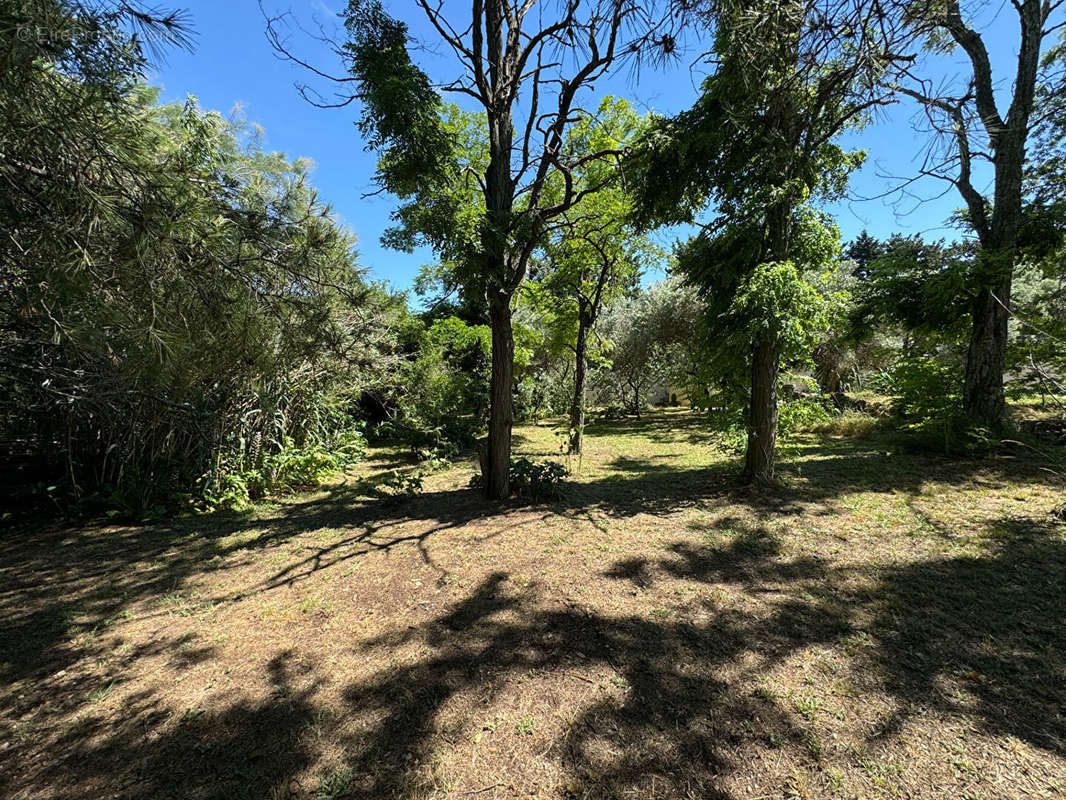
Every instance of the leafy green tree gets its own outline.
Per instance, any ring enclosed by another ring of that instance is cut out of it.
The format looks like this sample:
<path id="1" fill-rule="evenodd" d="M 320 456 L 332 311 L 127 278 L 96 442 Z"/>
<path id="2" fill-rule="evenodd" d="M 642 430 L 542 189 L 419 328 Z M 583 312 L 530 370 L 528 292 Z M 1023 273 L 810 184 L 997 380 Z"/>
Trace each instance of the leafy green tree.
<path id="1" fill-rule="evenodd" d="M 484 325 L 471 325 L 456 316 L 436 320 L 418 334 L 414 359 L 399 374 L 395 385 L 396 403 L 401 415 L 399 421 L 408 437 L 416 447 L 435 449 L 468 446 L 482 426 L 487 412 L 486 402 L 491 344 L 489 328 Z"/>
<path id="2" fill-rule="evenodd" d="M 750 400 L 752 363 L 748 355 L 771 331 L 777 352 L 776 366 L 806 360 L 834 323 L 842 319 L 845 297 L 827 276 L 836 267 L 839 248 L 836 226 L 826 216 L 806 207 L 799 208 L 787 260 L 780 262 L 760 262 L 752 269 L 743 261 L 730 264 L 731 252 L 750 238 L 748 231 L 726 229 L 716 238 L 696 237 L 680 247 L 677 254 L 679 271 L 698 284 L 705 307 L 702 349 L 691 394 L 700 405 L 726 410 L 743 409 Z"/>
<path id="3" fill-rule="evenodd" d="M 603 161 L 591 161 L 574 171 L 573 180 L 578 191 L 594 185 L 602 188 L 587 195 L 558 219 L 541 249 L 543 268 L 536 281 L 538 288 L 547 293 L 547 300 L 563 311 L 555 319 L 573 331 L 574 385 L 569 411 L 570 453 L 581 453 L 584 426 L 589 340 L 602 307 L 636 283 L 644 270 L 664 255 L 648 238 L 632 228 L 630 204 L 620 175 Z M 608 97 L 602 101 L 595 116 L 583 119 L 568 132 L 566 148 L 576 155 L 599 150 L 623 148 L 639 134 L 641 120 L 627 101 Z"/>
<path id="4" fill-rule="evenodd" d="M 409 57 L 407 24 L 390 16 L 378 0 L 351 0 L 345 16 L 350 41 L 343 47 L 357 91 L 340 102 L 360 99 L 363 111 L 359 126 L 369 146 L 380 154 L 377 178 L 382 188 L 405 201 L 397 221 L 404 232 L 386 238 L 397 244 L 420 242 L 434 248 L 470 297 L 485 298 L 492 335 L 492 370 L 488 445 L 482 462 L 486 495 L 501 499 L 508 496 L 515 368 L 511 305 L 550 223 L 600 187 L 578 186 L 573 173 L 588 163 L 620 158 L 618 147 L 574 154 L 565 149 L 566 130 L 583 117 L 578 98 L 621 59 L 637 54 L 649 39 L 647 6 L 616 0 L 588 4 L 566 3 L 550 9 L 510 0 L 477 0 L 461 22 L 457 9 L 427 2 L 417 3 L 447 52 L 454 58 L 456 78 L 440 88 L 469 98 L 483 115 L 487 133 L 487 158 L 483 163 L 463 165 L 444 121 L 440 97 L 425 73 Z M 481 192 L 479 213 L 471 218 L 457 199 L 471 186 Z"/>
<path id="5" fill-rule="evenodd" d="M 797 260 L 796 231 L 803 207 L 814 199 L 838 196 L 844 189 L 848 173 L 861 162 L 862 154 L 846 152 L 833 141 L 843 130 L 861 123 L 870 108 L 887 99 L 880 86 L 891 66 L 897 31 L 888 17 L 878 25 L 869 24 L 875 10 L 860 2 L 725 2 L 709 3 L 709 16 L 715 30 L 714 53 L 717 66 L 693 108 L 657 124 L 636 158 L 642 174 L 638 184 L 640 218 L 649 224 L 691 221 L 710 204 L 718 218 L 704 238 L 714 239 L 692 249 L 682 263 L 686 273 L 718 307 L 732 308 L 732 298 L 743 295 L 747 300 L 735 309 L 755 312 L 757 291 L 766 288 L 765 311 L 748 331 L 754 335 L 749 352 L 748 439 L 743 477 L 747 482 L 767 482 L 773 479 L 777 429 L 777 386 L 780 363 L 795 318 L 772 320 L 774 310 L 790 311 L 791 301 L 807 292 L 798 282 L 787 289 L 785 283 L 800 276 L 808 266 Z M 700 264 L 695 254 L 702 252 L 709 259 Z"/>
<path id="6" fill-rule="evenodd" d="M 859 339 L 882 323 L 896 324 L 910 334 L 920 336 L 939 333 L 951 333 L 956 337 L 962 334 L 960 327 L 973 300 L 974 245 L 967 242 L 948 244 L 943 241 L 925 242 L 920 235 L 906 236 L 896 234 L 877 246 L 881 253 L 866 265 L 863 279 L 855 285 L 852 324 L 854 333 Z"/>
<path id="7" fill-rule="evenodd" d="M 864 229 L 854 241 L 850 242 L 845 250 L 845 256 L 854 263 L 856 276 L 864 278 L 871 263 L 881 256 L 884 250 L 882 243 L 872 236 Z"/>
<path id="8" fill-rule="evenodd" d="M 677 277 L 670 277 L 646 288 L 620 297 L 605 308 L 598 330 L 604 341 L 603 351 L 607 362 L 594 378 L 594 391 L 601 396 L 605 394 L 638 418 L 647 402 L 649 393 L 655 388 L 674 384 L 687 387 L 695 371 L 695 349 L 701 311 L 696 292 Z"/>
<path id="9" fill-rule="evenodd" d="M 357 432 L 349 411 L 359 388 L 389 355 L 389 329 L 383 318 L 391 302 L 382 291 L 366 284 L 355 260 L 353 237 L 336 223 L 308 182 L 308 163 L 263 151 L 247 128 L 189 104 L 161 107 L 138 80 L 147 62 L 140 50 L 144 26 L 173 38 L 181 32 L 174 17 L 143 16 L 130 4 L 21 4 L 21 24 L 51 25 L 41 37 L 26 37 L 18 26 L 0 26 L 4 51 L 19 67 L 0 76 L 0 174 L 5 190 L 0 198 L 0 271 L 0 424 L 6 441 L 17 442 L 43 480 L 86 491 L 115 491 L 128 505 L 142 505 L 170 492 L 201 491 L 216 497 L 304 479 L 335 461 L 330 454 L 355 453 Z"/>
<path id="10" fill-rule="evenodd" d="M 1042 57 L 1049 37 L 1059 26 L 1051 18 L 1061 4 L 1044 0 L 1020 0 L 1011 4 L 1017 24 L 1018 54 L 1006 93 L 999 88 L 985 39 L 990 31 L 978 31 L 957 0 L 926 0 L 903 5 L 905 17 L 935 55 L 961 49 L 969 66 L 968 74 L 955 86 L 923 79 L 921 65 L 908 69 L 897 85 L 898 91 L 915 99 L 925 109 L 928 132 L 943 144 L 931 152 L 943 157 L 927 159 L 921 173 L 945 180 L 957 188 L 966 206 L 966 219 L 978 237 L 978 247 L 971 276 L 974 298 L 970 306 L 971 328 L 966 362 L 963 407 L 971 422 L 987 426 L 999 426 L 1005 415 L 1004 377 L 1013 276 L 1025 225 L 1025 193 L 1026 147 L 1031 131 L 1040 124 L 1035 113 Z M 988 197 L 975 183 L 974 165 L 985 161 L 992 166 L 992 194 Z M 998 15 L 991 24 L 1000 32 L 1008 22 Z M 982 4 L 966 10 L 972 15 Z"/>

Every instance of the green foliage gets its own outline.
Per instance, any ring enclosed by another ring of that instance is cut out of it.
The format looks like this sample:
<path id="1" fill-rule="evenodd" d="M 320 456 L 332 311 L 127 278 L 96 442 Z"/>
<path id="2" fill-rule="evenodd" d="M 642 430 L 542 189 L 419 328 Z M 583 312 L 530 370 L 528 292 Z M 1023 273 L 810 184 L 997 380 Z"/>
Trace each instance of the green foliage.
<path id="1" fill-rule="evenodd" d="M 354 398 L 388 357 L 383 319 L 392 303 L 385 293 L 366 284 L 354 258 L 354 239 L 334 221 L 308 182 L 309 164 L 260 149 L 258 132 L 189 103 L 162 107 L 136 80 L 145 62 L 121 32 L 122 6 L 89 48 L 77 42 L 19 40 L 16 27 L 0 26 L 3 47 L 12 53 L 35 46 L 23 70 L 0 78 L 5 113 L 0 119 L 0 222 L 7 233 L 0 242 L 0 263 L 5 291 L 0 297 L 0 428 L 16 480 L 59 485 L 72 495 L 118 499 L 132 508 L 149 507 L 172 495 L 241 493 L 231 472 L 249 485 L 249 496 L 282 484 L 314 479 L 357 427 L 351 413 Z M 56 3 L 70 25 L 98 31 L 95 7 Z"/>
<path id="2" fill-rule="evenodd" d="M 961 376 L 956 366 L 928 357 L 903 358 L 891 372 L 890 384 L 899 398 L 898 407 L 899 412 L 910 419 L 919 420 L 949 416 L 959 410 L 961 399 Z"/>
<path id="3" fill-rule="evenodd" d="M 684 385 L 692 369 L 700 317 L 699 302 L 695 291 L 678 278 L 669 278 L 618 300 L 606 308 L 600 326 L 604 359 L 593 378 L 593 396 L 602 402 L 623 407 L 628 413 L 639 414 L 649 400 L 649 395 L 653 388 L 673 383 Z"/>
<path id="4" fill-rule="evenodd" d="M 387 14 L 380 0 L 350 0 L 343 18 L 351 39 L 343 47 L 351 59 L 350 70 L 357 80 L 358 93 L 363 109 L 358 127 L 369 149 L 380 151 L 377 179 L 386 190 L 402 198 L 418 194 L 423 200 L 436 195 L 426 193 L 426 188 L 447 183 L 453 172 L 452 139 L 441 120 L 441 100 L 426 74 L 411 61 L 407 49 L 407 25 Z"/>
<path id="5" fill-rule="evenodd" d="M 698 338 L 700 351 L 686 380 L 687 393 L 696 405 L 729 410 L 733 414 L 746 407 L 748 400 L 751 350 L 757 341 L 774 341 L 785 364 L 806 364 L 817 343 L 824 341 L 829 331 L 841 325 L 849 297 L 835 277 L 839 250 L 837 228 L 825 215 L 808 208 L 797 209 L 795 229 L 790 248 L 794 260 L 761 262 L 749 267 L 743 250 L 755 241 L 745 227 L 729 226 L 716 238 L 697 237 L 679 246 L 677 253 L 678 270 L 698 287 L 706 308 Z"/>
<path id="6" fill-rule="evenodd" d="M 725 324 L 748 344 L 768 337 L 779 341 L 783 358 L 792 359 L 810 351 L 819 335 L 829 327 L 830 303 L 810 283 L 803 279 L 793 262 L 764 262 L 757 266 L 740 285 L 726 313 Z"/>
<path id="7" fill-rule="evenodd" d="M 519 458 L 512 462 L 510 469 L 512 492 L 516 495 L 534 502 L 539 500 L 558 497 L 562 489 L 561 484 L 570 471 L 563 464 L 547 460 L 535 461 L 525 458 Z"/>
<path id="8" fill-rule="evenodd" d="M 411 497 L 422 491 L 424 483 L 424 474 L 419 470 L 405 472 L 397 471 L 390 472 L 380 484 L 380 488 L 390 495 L 398 497 Z"/>
<path id="9" fill-rule="evenodd" d="M 1008 342 L 1007 363 L 1012 380 L 1009 388 L 1012 394 L 1035 393 L 1043 398 L 1054 397 L 1061 403 L 1066 401 L 1066 251 L 1035 264 L 1025 264 L 1018 268 L 1012 294 L 1013 318 Z"/>
<path id="10" fill-rule="evenodd" d="M 379 430 L 380 435 L 400 436 L 416 449 L 436 449 L 447 446 L 462 448 L 470 447 L 482 429 L 487 411 L 487 391 L 491 349 L 489 328 L 483 325 L 470 325 L 455 316 L 435 321 L 415 336 L 412 359 L 398 371 L 396 384 L 393 389 L 398 412 L 396 419 Z"/>
<path id="11" fill-rule="evenodd" d="M 912 434 L 909 444 L 941 451 L 947 454 L 965 452 L 983 452 L 996 443 L 987 429 L 971 425 L 962 412 L 962 376 L 960 366 L 929 357 L 912 357 L 902 359 L 890 373 L 890 386 L 899 395 L 897 409 L 903 420 L 904 428 Z"/>
<path id="12" fill-rule="evenodd" d="M 820 398 L 798 397 L 779 403 L 779 431 L 783 434 L 793 433 L 805 430 L 810 430 L 829 423 L 832 417 L 824 402 Z"/>
<path id="13" fill-rule="evenodd" d="M 290 437 L 285 437 L 278 448 L 257 460 L 250 459 L 246 453 L 220 465 L 209 477 L 201 494 L 209 507 L 242 510 L 248 508 L 253 502 L 273 493 L 317 485 L 330 476 L 351 468 L 365 456 L 365 440 L 356 430 L 345 430 L 328 448 L 318 445 L 299 447 Z"/>
<path id="14" fill-rule="evenodd" d="M 513 494 L 531 502 L 559 497 L 562 491 L 562 483 L 570 471 L 561 463 L 548 460 L 534 461 L 523 457 L 512 460 L 510 467 L 510 485 Z M 481 488 L 483 479 L 480 474 L 475 474 L 470 481 L 471 488 Z"/>
<path id="15" fill-rule="evenodd" d="M 948 334 L 956 337 L 961 336 L 968 317 L 974 265 L 973 245 L 965 243 L 950 245 L 943 242 L 927 243 L 918 235 L 908 237 L 894 235 L 885 242 L 878 244 L 876 255 L 866 263 L 862 278 L 855 287 L 855 306 L 851 316 L 855 337 L 861 338 L 885 323 L 896 324 L 922 334 Z"/>

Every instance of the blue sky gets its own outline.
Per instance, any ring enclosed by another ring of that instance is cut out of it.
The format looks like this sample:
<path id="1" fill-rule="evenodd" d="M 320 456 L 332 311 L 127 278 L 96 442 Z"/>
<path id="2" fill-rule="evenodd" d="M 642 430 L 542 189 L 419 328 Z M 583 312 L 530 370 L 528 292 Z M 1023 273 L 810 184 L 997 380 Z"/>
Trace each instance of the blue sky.
<path id="1" fill-rule="evenodd" d="M 228 113 L 239 106 L 244 117 L 265 129 L 265 146 L 293 157 L 308 157 L 316 164 L 313 180 L 321 195 L 358 236 L 361 262 L 375 279 L 387 281 L 397 288 L 408 288 L 421 264 L 433 261 L 431 252 L 400 253 L 383 248 L 378 239 L 396 202 L 389 196 L 365 196 L 373 191 L 374 155 L 365 151 L 355 124 L 359 108 L 318 109 L 301 100 L 293 82 L 310 82 L 310 77 L 302 68 L 276 58 L 266 37 L 264 21 L 256 0 L 177 0 L 187 9 L 196 34 L 193 52 L 172 51 L 150 80 L 163 88 L 162 100 L 180 100 L 195 94 L 202 107 Z M 915 106 L 903 103 L 889 108 L 873 126 L 848 135 L 843 143 L 868 150 L 867 164 L 851 177 L 850 199 L 831 205 L 846 241 L 865 228 L 880 238 L 895 232 L 922 233 L 931 238 L 954 238 L 958 234 L 944 223 L 961 202 L 953 189 L 941 197 L 945 186 L 936 180 L 920 183 L 909 190 L 927 201 L 918 204 L 913 198 L 860 199 L 883 194 L 899 182 L 885 176 L 913 175 L 925 140 L 911 129 Z M 699 78 L 691 75 L 685 63 L 668 70 L 643 69 L 638 77 L 626 72 L 601 84 L 596 93 L 627 96 L 641 107 L 669 115 L 692 104 Z M 1016 50 L 1017 25 L 1012 11 L 993 2 L 981 21 L 999 77 L 1009 75 Z M 336 12 L 344 6 L 342 0 L 263 0 L 269 12 L 289 11 L 307 27 L 337 28 Z M 300 55 L 330 71 L 340 73 L 339 63 L 326 46 L 296 35 L 291 42 Z M 413 3 L 389 3 L 393 14 L 410 22 L 413 34 L 429 39 L 432 35 Z M 428 51 L 419 56 L 432 78 L 445 77 L 448 60 Z M 936 69 L 947 79 L 966 72 L 960 55 L 941 60 Z M 664 244 L 673 234 L 663 233 Z"/>

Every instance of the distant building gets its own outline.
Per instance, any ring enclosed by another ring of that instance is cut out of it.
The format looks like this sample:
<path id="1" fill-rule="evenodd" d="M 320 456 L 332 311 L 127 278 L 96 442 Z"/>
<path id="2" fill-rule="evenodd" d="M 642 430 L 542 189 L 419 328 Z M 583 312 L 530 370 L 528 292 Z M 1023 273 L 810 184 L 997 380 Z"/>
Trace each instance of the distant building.
<path id="1" fill-rule="evenodd" d="M 672 407 L 689 407 L 691 403 L 687 393 L 681 388 L 677 386 L 669 384 L 656 384 L 651 387 L 648 393 L 650 403 L 655 406 Z"/>

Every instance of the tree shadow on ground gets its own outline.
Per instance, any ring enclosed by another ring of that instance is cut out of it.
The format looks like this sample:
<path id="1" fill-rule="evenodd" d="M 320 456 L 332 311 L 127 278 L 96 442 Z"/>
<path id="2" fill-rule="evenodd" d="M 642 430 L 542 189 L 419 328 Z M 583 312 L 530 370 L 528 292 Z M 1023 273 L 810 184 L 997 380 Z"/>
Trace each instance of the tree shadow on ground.
<path id="1" fill-rule="evenodd" d="M 820 759 L 815 733 L 783 698 L 751 691 L 760 678 L 802 647 L 840 647 L 862 633 L 868 642 L 852 664 L 855 671 L 873 671 L 899 703 L 894 718 L 867 726 L 891 738 L 910 716 L 940 712 L 965 718 L 974 728 L 1016 736 L 1050 753 L 1065 755 L 1066 645 L 1062 616 L 1066 550 L 1061 531 L 1006 519 L 995 526 L 1000 545 L 986 557 L 946 558 L 879 570 L 863 591 L 848 590 L 853 574 L 816 556 L 784 560 L 774 537 L 759 526 L 743 530 L 729 543 L 699 545 L 679 540 L 661 557 L 638 565 L 621 561 L 608 571 L 609 578 L 653 582 L 664 574 L 709 584 L 733 583 L 770 596 L 765 613 L 754 615 L 700 600 L 687 616 L 606 615 L 547 595 L 534 586 L 518 586 L 505 571 L 489 575 L 464 597 L 422 625 L 401 628 L 342 652 L 344 659 L 381 662 L 381 671 L 343 687 L 344 709 L 323 709 L 314 692 L 336 664 L 299 662 L 290 651 L 279 652 L 268 666 L 274 694 L 187 719 L 161 736 L 150 737 L 132 723 L 93 743 L 72 730 L 68 754 L 38 776 L 56 798 L 82 797 L 86 786 L 104 786 L 121 774 L 124 797 L 195 798 L 310 797 L 309 787 L 293 787 L 293 778 L 318 757 L 322 739 L 342 748 L 345 768 L 333 777 L 337 798 L 430 797 L 439 786 L 434 766 L 442 749 L 470 740 L 480 727 L 481 713 L 521 678 L 547 676 L 543 691 L 565 706 L 579 675 L 611 673 L 624 692 L 585 696 L 564 728 L 542 751 L 559 770 L 558 795 L 575 797 L 738 798 L 744 793 L 728 789 L 730 776 L 750 770 L 753 753 L 768 748 L 798 764 Z M 419 658 L 390 663 L 389 654 L 409 643 L 419 645 Z M 152 698 L 143 698 L 130 716 L 152 707 Z"/>
<path id="2" fill-rule="evenodd" d="M 173 591 L 207 564 L 237 566 L 261 548 L 273 546 L 306 532 L 329 528 L 337 533 L 329 541 L 277 570 L 256 591 L 291 583 L 342 560 L 406 544 L 417 546 L 429 562 L 426 544 L 434 535 L 478 521 L 492 520 L 498 533 L 543 515 L 627 517 L 639 514 L 664 515 L 716 500 L 749 505 L 761 513 L 832 514 L 832 500 L 851 492 L 918 493 L 928 482 L 960 484 L 979 476 L 991 488 L 1015 479 L 1055 484 L 1059 478 L 1043 470 L 1038 459 L 951 459 L 929 455 L 895 454 L 882 450 L 876 440 L 801 445 L 821 455 L 786 464 L 781 471 L 788 483 L 770 490 L 737 490 L 733 467 L 681 468 L 629 458 L 616 475 L 568 485 L 562 498 L 533 507 L 487 502 L 470 489 L 431 491 L 411 496 L 389 497 L 376 494 L 362 481 L 339 485 L 303 501 L 285 503 L 272 514 L 252 519 L 235 514 L 187 517 L 151 525 L 75 533 L 60 528 L 35 532 L 25 541 L 16 530 L 0 539 L 0 672 L 8 681 L 57 670 L 85 653 L 62 647 L 72 634 L 101 627 L 136 600 Z"/>
<path id="3" fill-rule="evenodd" d="M 663 575 L 711 584 L 738 584 L 750 593 L 782 594 L 767 617 L 755 618 L 707 606 L 705 622 L 605 616 L 570 607 L 542 607 L 548 600 L 516 591 L 500 573 L 439 618 L 377 645 L 421 638 L 430 654 L 346 689 L 352 716 L 366 721 L 358 735 L 335 730 L 352 770 L 349 796 L 380 797 L 426 790 L 423 766 L 439 743 L 436 720 L 443 707 L 472 692 L 489 702 L 513 676 L 533 670 L 564 674 L 594 665 L 613 670 L 628 688 L 622 701 L 604 699 L 585 708 L 549 751 L 574 783 L 606 798 L 643 791 L 662 796 L 722 796 L 721 780 L 744 764 L 746 750 L 771 737 L 802 753 L 809 738 L 780 703 L 741 691 L 754 675 L 808 644 L 836 644 L 857 631 L 863 611 L 872 618 L 862 661 L 898 701 L 898 713 L 878 728 L 890 735 L 926 709 L 967 718 L 983 729 L 1017 737 L 1049 752 L 1066 755 L 1066 621 L 1063 617 L 1066 550 L 1060 528 L 1031 521 L 1002 519 L 992 527 L 998 545 L 988 555 L 938 559 L 879 570 L 863 594 L 841 588 L 851 576 L 817 557 L 783 560 L 773 535 L 756 528 L 721 546 L 682 540 L 669 544 L 661 560 L 620 559 L 606 575 L 644 590 Z M 168 596 L 207 567 L 227 568 L 258 557 L 256 551 L 309 531 L 336 529 L 337 536 L 274 571 L 254 592 L 298 581 L 329 565 L 405 544 L 425 549 L 430 536 L 480 520 L 501 532 L 549 514 L 657 515 L 720 498 L 768 513 L 814 509 L 855 491 L 916 493 L 928 482 L 959 484 L 979 479 L 994 486 L 1017 480 L 1052 482 L 1058 480 L 1024 459 L 965 460 L 888 452 L 875 440 L 799 444 L 801 460 L 785 466 L 787 485 L 765 492 L 737 492 L 729 468 L 676 469 L 635 459 L 619 464 L 619 474 L 570 486 L 565 498 L 533 508 L 487 503 L 471 490 L 435 491 L 404 499 L 373 496 L 360 484 L 341 485 L 257 519 L 228 515 L 179 519 L 156 525 L 74 533 L 64 529 L 0 536 L 0 679 L 10 687 L 59 687 L 61 673 L 76 661 L 104 656 L 107 640 L 79 634 L 102 631 L 138 601 Z M 99 744 L 91 715 L 63 735 L 70 754 L 41 775 L 48 796 L 77 798 L 86 786 L 135 768 L 125 793 L 129 797 L 264 797 L 317 758 L 306 729 L 324 712 L 311 689 L 327 666 L 295 663 L 290 653 L 279 652 L 270 670 L 278 695 L 205 712 L 158 740 L 127 724 Z M 41 711 L 59 720 L 76 708 L 94 687 L 63 684 L 66 700 Z M 0 795 L 16 778 L 16 757 L 30 742 L 0 754 Z M 163 637 L 126 654 L 124 664 L 154 653 L 180 650 L 183 643 Z M 18 741 L 10 721 L 28 710 L 12 694 L 0 722 L 0 739 Z M 130 720 L 154 713 L 159 698 L 146 697 L 130 708 Z M 764 724 L 757 732 L 744 727 L 756 715 Z M 299 690 L 292 686 L 293 670 L 302 676 Z M 183 658 L 206 657 L 185 648 Z"/>
<path id="4" fill-rule="evenodd" d="M 877 615 L 870 631 L 878 645 L 874 659 L 888 689 L 900 700 L 898 717 L 885 723 L 888 731 L 898 730 L 909 715 L 933 709 L 942 713 L 969 717 L 986 730 L 1013 735 L 1045 750 L 1066 756 L 1066 539 L 1062 526 L 1022 519 L 1001 519 L 990 526 L 995 542 L 991 553 L 982 557 L 966 556 L 914 563 L 884 573 L 874 591 Z"/>
<path id="5" fill-rule="evenodd" d="M 350 651 L 347 659 L 380 658 L 405 642 L 421 643 L 424 656 L 413 663 L 394 664 L 344 690 L 345 707 L 340 716 L 357 721 L 327 733 L 347 754 L 338 798 L 424 797 L 434 788 L 433 775 L 425 769 L 443 742 L 473 735 L 477 714 L 443 731 L 439 720 L 443 707 L 457 703 L 475 708 L 489 704 L 516 678 L 536 674 L 556 676 L 607 668 L 627 688 L 621 700 L 602 699 L 578 708 L 564 735 L 549 745 L 571 787 L 581 784 L 587 796 L 616 797 L 654 789 L 656 797 L 676 796 L 669 790 L 698 791 L 701 797 L 727 798 L 719 779 L 742 764 L 743 725 L 757 715 L 779 740 L 803 747 L 804 733 L 781 711 L 738 689 L 734 679 L 717 672 L 759 642 L 759 669 L 802 646 L 839 637 L 849 626 L 836 609 L 783 605 L 765 619 L 753 620 L 741 614 L 718 614 L 705 625 L 632 616 L 606 617 L 578 607 L 558 606 L 533 587 L 517 588 L 503 572 L 489 576 L 466 597 L 424 625 L 398 630 Z M 62 798 L 72 798 L 121 771 L 128 797 L 265 797 L 285 786 L 315 755 L 308 721 L 322 717 L 312 698 L 325 664 L 312 665 L 300 691 L 286 687 L 290 653 L 280 653 L 270 664 L 276 695 L 256 703 L 241 702 L 185 722 L 163 736 L 148 740 L 132 725 L 89 747 L 71 737 L 71 753 L 39 776 Z"/>

